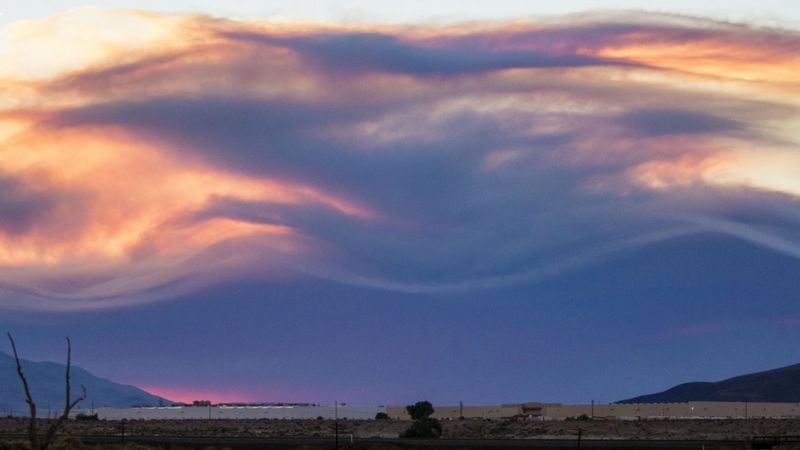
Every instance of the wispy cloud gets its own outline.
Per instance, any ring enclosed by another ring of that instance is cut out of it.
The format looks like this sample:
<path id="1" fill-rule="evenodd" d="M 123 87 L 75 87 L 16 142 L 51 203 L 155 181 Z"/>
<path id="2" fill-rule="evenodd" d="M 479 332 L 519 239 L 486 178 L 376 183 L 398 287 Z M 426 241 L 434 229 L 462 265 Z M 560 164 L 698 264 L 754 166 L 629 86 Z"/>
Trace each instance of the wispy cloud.
<path id="1" fill-rule="evenodd" d="M 798 32 L 680 17 L 631 13 L 582 15 L 531 22 L 465 24 L 445 27 L 270 23 L 129 11 L 85 9 L 2 29 L 0 55 L 19 62 L 0 71 L 0 279 L 4 307 L 54 309 L 99 308 L 157 300 L 232 277 L 318 276 L 357 285 L 411 292 L 453 292 L 533 282 L 594 264 L 632 248 L 696 232 L 720 232 L 791 256 L 797 255 L 800 186 L 790 174 L 800 168 L 798 125 Z M 44 48 L 52 58 L 26 58 L 31 51 Z"/>
<path id="2" fill-rule="evenodd" d="M 459 46 L 440 46 L 404 42 L 394 35 L 378 33 L 352 33 L 344 32 L 292 37 L 275 36 L 271 34 L 250 32 L 240 33 L 230 32 L 222 35 L 230 39 L 255 42 L 289 49 L 313 64 L 320 65 L 320 70 L 347 73 L 370 72 L 384 72 L 425 76 L 429 75 L 452 76 L 474 74 L 509 69 L 601 66 L 627 64 L 623 61 L 571 53 L 546 52 L 523 50 L 492 50 Z"/>

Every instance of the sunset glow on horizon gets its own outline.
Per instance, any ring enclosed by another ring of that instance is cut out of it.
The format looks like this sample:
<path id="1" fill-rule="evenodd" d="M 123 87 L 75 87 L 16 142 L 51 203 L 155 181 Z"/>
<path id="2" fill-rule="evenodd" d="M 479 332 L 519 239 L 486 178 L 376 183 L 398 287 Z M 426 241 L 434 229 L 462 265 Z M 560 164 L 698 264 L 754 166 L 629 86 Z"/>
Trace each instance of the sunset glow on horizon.
<path id="1" fill-rule="evenodd" d="M 223 388 L 219 389 L 212 388 L 206 389 L 195 389 L 182 386 L 176 387 L 139 386 L 144 390 L 152 394 L 172 401 L 190 404 L 195 401 L 207 400 L 213 404 L 236 403 L 249 403 L 255 401 L 252 394 L 240 390 Z"/>

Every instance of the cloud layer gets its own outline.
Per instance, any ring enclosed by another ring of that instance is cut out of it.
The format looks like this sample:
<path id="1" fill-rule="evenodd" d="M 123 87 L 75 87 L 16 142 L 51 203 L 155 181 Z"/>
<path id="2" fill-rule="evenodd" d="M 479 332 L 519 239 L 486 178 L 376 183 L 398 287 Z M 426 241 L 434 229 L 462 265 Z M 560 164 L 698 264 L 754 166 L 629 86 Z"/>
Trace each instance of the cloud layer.
<path id="1" fill-rule="evenodd" d="M 0 71 L 0 285 L 3 307 L 30 309 L 102 308 L 156 300 L 232 277 L 320 277 L 369 287 L 414 292 L 463 291 L 535 281 L 604 260 L 642 245 L 694 233 L 723 233 L 800 258 L 799 151 L 800 33 L 791 30 L 769 29 L 683 17 L 636 14 L 587 14 L 531 23 L 484 23 L 442 27 L 347 26 L 332 24 L 290 24 L 85 8 L 40 21 L 17 23 L 0 31 L 0 56 L 19 62 Z"/>

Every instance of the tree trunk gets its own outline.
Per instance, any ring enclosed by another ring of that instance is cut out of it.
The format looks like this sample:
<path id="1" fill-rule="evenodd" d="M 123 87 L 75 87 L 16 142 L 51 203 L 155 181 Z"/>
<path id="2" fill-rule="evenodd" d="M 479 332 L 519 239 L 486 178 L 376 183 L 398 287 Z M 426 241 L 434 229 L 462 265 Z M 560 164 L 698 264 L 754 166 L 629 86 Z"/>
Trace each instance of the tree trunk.
<path id="1" fill-rule="evenodd" d="M 30 391 L 28 382 L 24 374 L 19 358 L 15 343 L 10 333 L 6 333 L 11 344 L 16 363 L 17 373 L 23 385 L 26 398 L 26 403 L 28 404 L 30 412 L 28 430 L 29 438 L 32 450 L 40 450 L 36 420 L 36 405 L 32 398 Z"/>

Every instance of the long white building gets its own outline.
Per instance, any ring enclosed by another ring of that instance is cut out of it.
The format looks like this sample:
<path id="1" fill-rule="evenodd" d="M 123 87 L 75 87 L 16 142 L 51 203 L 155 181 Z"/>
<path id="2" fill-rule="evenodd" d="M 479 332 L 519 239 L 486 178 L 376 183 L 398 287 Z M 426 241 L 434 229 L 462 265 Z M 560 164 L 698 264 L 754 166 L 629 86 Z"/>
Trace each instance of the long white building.
<path id="1" fill-rule="evenodd" d="M 337 416 L 341 419 L 357 419 L 364 420 L 375 419 L 376 414 L 380 412 L 387 413 L 386 407 L 362 407 L 346 405 L 331 406 L 309 405 L 209 405 L 205 406 L 173 406 L 151 407 L 115 408 L 99 408 L 95 410 L 100 420 L 150 420 L 173 419 L 311 419 L 321 418 L 326 419 L 333 419 Z"/>

